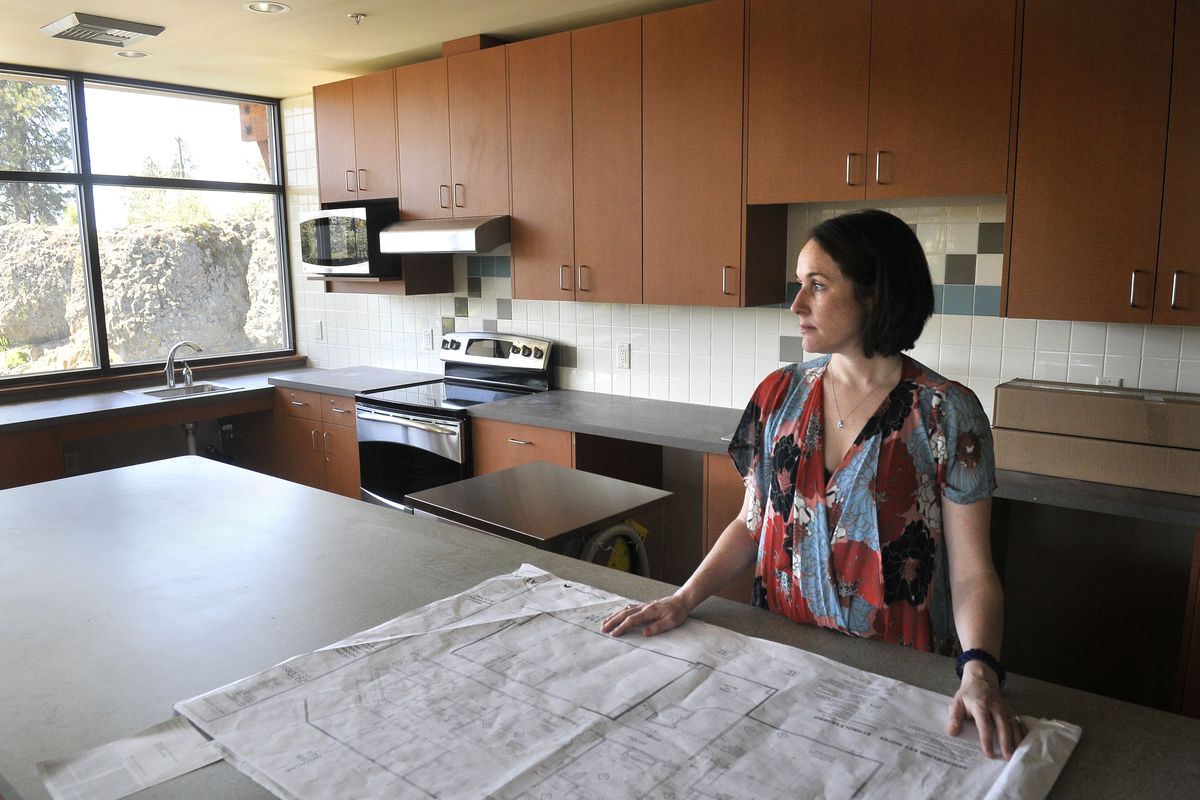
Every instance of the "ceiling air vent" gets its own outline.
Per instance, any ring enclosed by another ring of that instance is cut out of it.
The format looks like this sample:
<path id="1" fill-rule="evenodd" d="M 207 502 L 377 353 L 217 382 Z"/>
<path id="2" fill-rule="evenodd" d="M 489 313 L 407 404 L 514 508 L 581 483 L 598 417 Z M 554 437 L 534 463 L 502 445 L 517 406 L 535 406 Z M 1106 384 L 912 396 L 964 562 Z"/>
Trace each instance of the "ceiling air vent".
<path id="1" fill-rule="evenodd" d="M 55 38 L 68 39 L 120 47 L 125 47 L 144 38 L 156 36 L 165 30 L 164 26 L 153 25 L 122 20 L 77 12 L 41 27 L 42 32 Z"/>

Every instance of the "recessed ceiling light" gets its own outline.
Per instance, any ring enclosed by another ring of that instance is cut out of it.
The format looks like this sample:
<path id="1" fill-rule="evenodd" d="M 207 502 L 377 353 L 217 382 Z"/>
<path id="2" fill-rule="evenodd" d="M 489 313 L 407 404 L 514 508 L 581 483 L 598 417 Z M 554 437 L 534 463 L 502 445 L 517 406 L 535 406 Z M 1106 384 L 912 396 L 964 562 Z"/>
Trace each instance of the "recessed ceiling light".
<path id="1" fill-rule="evenodd" d="M 285 13 L 291 10 L 290 6 L 283 3 L 275 2 L 251 2 L 244 5 L 244 8 L 255 13 L 270 14 L 276 14 Z"/>
<path id="2" fill-rule="evenodd" d="M 119 50 L 114 53 L 115 56 L 128 59 L 142 59 L 151 57 L 153 55 L 149 52 L 134 50 Z"/>

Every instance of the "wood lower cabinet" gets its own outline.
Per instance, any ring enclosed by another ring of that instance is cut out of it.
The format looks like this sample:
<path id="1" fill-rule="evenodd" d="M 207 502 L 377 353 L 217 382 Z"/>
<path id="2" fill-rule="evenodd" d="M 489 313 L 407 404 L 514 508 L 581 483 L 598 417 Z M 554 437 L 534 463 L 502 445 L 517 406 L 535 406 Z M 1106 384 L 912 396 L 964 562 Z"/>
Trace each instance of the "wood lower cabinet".
<path id="1" fill-rule="evenodd" d="M 1171 102 L 1167 144 L 1167 159 L 1153 319 L 1154 324 L 1183 325 L 1200 325 L 1200 226 L 1195 222 L 1200 216 L 1200 194 L 1195 190 L 1200 183 L 1200 0 L 1178 0 L 1176 7 L 1174 62 L 1171 83 Z M 1200 716 L 1200 701 L 1196 701 L 1196 714 Z"/>
<path id="2" fill-rule="evenodd" d="M 1098 4 L 1075 0 L 1055 3 L 1025 2 L 1014 183 L 1009 216 L 1010 239 L 1005 287 L 1005 313 L 1012 317 L 1150 323 L 1153 314 L 1170 98 L 1172 41 L 1175 5 L 1173 0 Z"/>
<path id="3" fill-rule="evenodd" d="M 321 203 L 361 200 L 395 198 L 399 193 L 396 130 L 395 93 L 392 70 L 313 87 L 314 116 L 317 135 L 318 193 Z"/>
<path id="4" fill-rule="evenodd" d="M 279 388 L 277 395 L 280 406 L 279 474 L 289 480 L 354 498 L 360 498 L 360 478 L 357 442 L 352 398 L 284 388 Z"/>
<path id="5" fill-rule="evenodd" d="M 485 419 L 472 419 L 471 427 L 474 474 L 480 475 L 535 461 L 543 461 L 567 467 L 574 467 L 573 446 L 573 435 L 570 431 L 558 430 Z"/>
<path id="6" fill-rule="evenodd" d="M 57 428 L 50 427 L 0 434 L 0 490 L 60 478 L 64 473 Z"/>
<path id="7" fill-rule="evenodd" d="M 745 488 L 741 478 L 727 455 L 706 453 L 704 457 L 704 471 L 703 552 L 707 554 L 731 520 L 737 516 L 744 502 Z M 717 594 L 722 597 L 746 603 L 750 602 L 754 581 L 754 569 L 752 565 Z"/>

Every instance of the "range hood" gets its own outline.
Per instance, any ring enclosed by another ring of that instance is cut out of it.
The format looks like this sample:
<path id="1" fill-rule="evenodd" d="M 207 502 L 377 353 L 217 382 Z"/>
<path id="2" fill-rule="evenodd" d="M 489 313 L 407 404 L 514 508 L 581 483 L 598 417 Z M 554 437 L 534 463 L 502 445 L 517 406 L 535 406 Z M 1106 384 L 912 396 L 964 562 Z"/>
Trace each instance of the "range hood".
<path id="1" fill-rule="evenodd" d="M 379 234 L 380 250 L 385 253 L 486 253 L 510 241 L 510 218 L 506 215 L 502 216 L 400 221 L 386 227 Z"/>

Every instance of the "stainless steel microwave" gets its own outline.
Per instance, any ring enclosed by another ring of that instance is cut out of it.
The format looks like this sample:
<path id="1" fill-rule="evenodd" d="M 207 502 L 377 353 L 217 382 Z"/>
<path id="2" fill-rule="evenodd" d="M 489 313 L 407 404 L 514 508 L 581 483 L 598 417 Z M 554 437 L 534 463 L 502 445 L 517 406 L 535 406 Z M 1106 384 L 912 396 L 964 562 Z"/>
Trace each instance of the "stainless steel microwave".
<path id="1" fill-rule="evenodd" d="M 387 277 L 400 275 L 402 271 L 400 255 L 380 252 L 379 235 L 381 230 L 399 220 L 399 207 L 379 205 L 330 209 L 300 215 L 299 231 L 300 253 L 304 271 L 311 274 L 346 277 Z"/>

